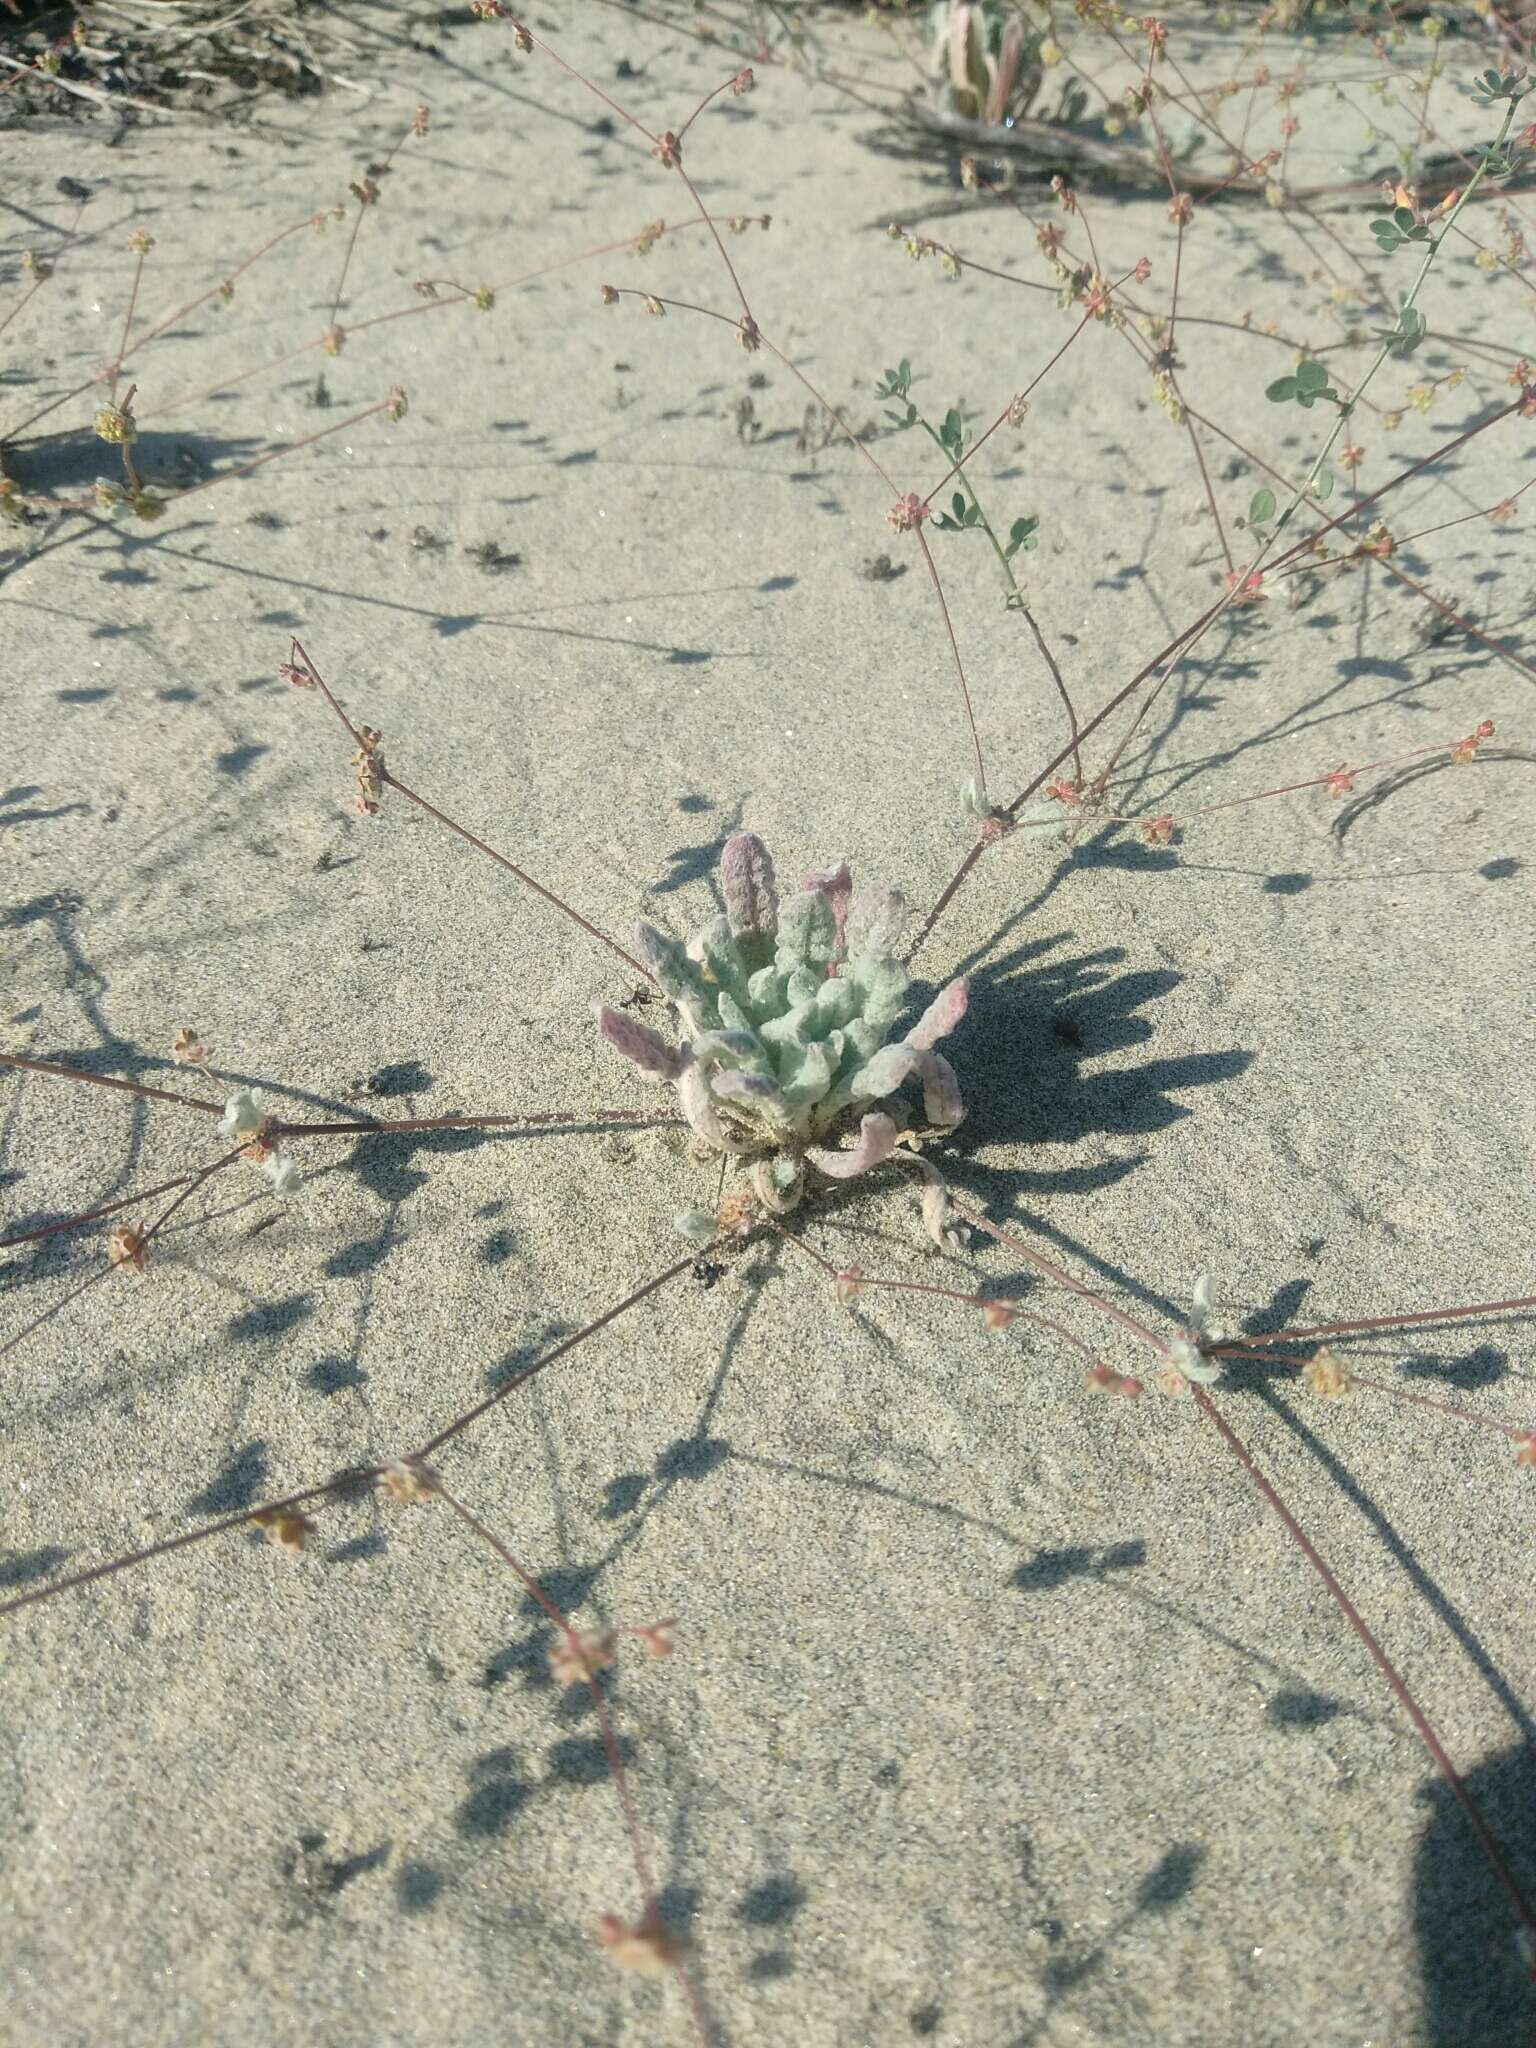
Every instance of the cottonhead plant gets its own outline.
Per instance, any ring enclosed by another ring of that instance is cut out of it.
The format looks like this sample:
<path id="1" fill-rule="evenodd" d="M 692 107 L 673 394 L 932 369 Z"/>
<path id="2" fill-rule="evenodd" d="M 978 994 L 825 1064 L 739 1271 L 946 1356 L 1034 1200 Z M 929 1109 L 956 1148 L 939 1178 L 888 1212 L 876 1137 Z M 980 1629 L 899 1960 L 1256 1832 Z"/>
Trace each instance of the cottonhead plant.
<path id="1" fill-rule="evenodd" d="M 786 1215 L 800 1203 L 807 1165 L 836 1180 L 861 1174 L 896 1154 L 899 1135 L 894 1119 L 881 1111 L 863 1117 L 855 1146 L 832 1150 L 823 1143 L 850 1114 L 896 1093 L 910 1077 L 921 1083 L 925 1118 L 936 1130 L 953 1130 L 965 1114 L 954 1069 L 933 1047 L 962 1021 L 968 997 L 964 979 L 950 981 L 897 1043 L 887 1042 L 908 1000 L 909 978 L 897 951 L 908 916 L 901 893 L 881 883 L 855 887 L 846 861 L 807 876 L 803 887 L 781 907 L 769 850 L 752 834 L 728 838 L 720 860 L 719 891 L 726 910 L 682 947 L 648 924 L 638 928 L 638 950 L 658 986 L 675 1007 L 684 1033 L 676 1044 L 632 1015 L 601 1004 L 597 1022 L 604 1038 L 643 1073 L 673 1084 L 680 1112 L 707 1153 L 749 1161 L 753 1195 L 767 1214 Z M 716 1234 L 716 1218 L 696 1208 L 682 1219 L 686 1233 L 706 1241 Z M 929 1208 L 930 1229 L 944 1242 L 942 1200 Z"/>
<path id="2" fill-rule="evenodd" d="M 1536 1438 L 1505 1356 L 1536 1306 L 1493 1205 L 1465 1246 L 1477 1145 L 1496 1173 L 1501 1137 L 1460 1070 L 1344 1098 L 1348 1062 L 1392 1064 L 1406 1013 L 1477 1014 L 1483 1061 L 1505 1072 L 1485 884 L 1514 871 L 1466 850 L 1519 788 L 1499 672 L 1530 672 L 1508 626 L 1443 579 L 1428 543 L 1453 525 L 1494 575 L 1536 390 L 1508 326 L 1448 319 L 1441 283 L 1518 292 L 1522 69 L 1504 26 L 1468 13 L 1447 37 L 1352 12 L 1340 54 L 1265 38 L 1195 50 L 1203 20 L 949 10 L 998 59 L 1044 27 L 1038 61 L 1105 99 L 1169 189 L 1140 210 L 967 153 L 941 244 L 913 217 L 874 249 L 918 266 L 877 333 L 791 346 L 799 273 L 754 236 L 762 185 L 731 159 L 760 66 L 785 107 L 849 84 L 804 17 L 677 16 L 693 56 L 656 73 L 485 0 L 487 46 L 606 128 L 637 202 L 607 243 L 519 271 L 583 267 L 563 350 L 741 378 L 727 452 L 767 492 L 785 430 L 741 434 L 786 386 L 825 426 L 799 479 L 859 550 L 838 601 L 858 629 L 744 690 L 746 717 L 680 643 L 656 682 L 602 606 L 641 603 L 605 564 L 592 669 L 511 701 L 569 626 L 530 606 L 486 729 L 530 740 L 505 774 L 477 719 L 473 635 L 496 624 L 440 609 L 430 658 L 366 636 L 377 577 L 289 647 L 259 729 L 294 772 L 293 831 L 325 831 L 297 887 L 358 889 L 364 927 L 327 903 L 319 937 L 261 926 L 272 895 L 205 855 L 219 970 L 141 1042 L 111 1036 L 62 894 L 23 897 L 13 928 L 58 950 L 98 1038 L 83 1054 L 25 984 L 10 1017 L 7 1171 L 47 1164 L 50 1203 L 8 1224 L 6 1363 L 26 1435 L 0 1553 L 19 1744 L 16 2009 L 35 2040 L 70 2039 L 53 1908 L 78 1839 L 138 1927 L 199 1929 L 132 2024 L 179 2040 L 223 2027 L 439 2042 L 522 2025 L 552 2039 L 1119 2039 L 1516 2040 L 1527 2018 L 1535 1930 L 1518 1756 L 1533 1673 L 1510 1586 Z M 1291 108 L 1361 87 L 1355 65 L 1406 144 L 1390 190 L 1295 191 Z M 1133 1043 L 1174 959 L 1192 974 L 1190 1055 L 1151 1063 L 1146 1098 L 1085 1066 Z M 1200 1034 L 1225 1012 L 1268 1036 L 1269 1096 L 1213 1097 L 1181 1142 L 1172 1095 L 1243 1071 Z M 118 1818 L 153 1797 L 147 1753 L 171 1790 L 228 1781 L 176 1839 L 194 1894 Z M 1478 41 L 1469 104 L 1487 131 L 1446 193 L 1425 161 L 1446 114 L 1447 46 Z M 434 827 L 513 892 L 467 943 L 456 868 L 424 849 Z M 493 1107 L 418 1113 L 433 1076 L 399 1041 L 425 988 L 434 1064 Z M 670 601 L 692 510 L 630 505 Z M 1233 302 L 1251 243 L 1286 279 L 1283 321 Z M 601 777 L 565 768 L 573 726 L 612 714 Z M 1029 309 L 988 352 L 965 324 L 1001 293 Z M 698 512 L 703 558 L 724 582 L 733 521 Z M 664 785 L 708 842 L 665 854 Z M 1120 562 L 1136 475 L 1151 476 L 1140 558 Z M 1106 456 L 1092 428 L 1122 386 L 1139 400 Z M 272 1418 L 209 1480 L 203 1430 L 236 1435 Z M 128 345 L 105 394 L 133 451 Z M 303 765 L 327 732 L 348 758 L 331 791 Z M 1402 815 L 1406 848 L 1364 864 L 1351 849 Z M 1222 926 L 1241 888 L 1274 915 L 1259 935 Z M 640 872 L 646 921 L 627 945 L 608 935 Z M 361 1926 L 378 1927 L 375 1973 L 336 1960 Z M 318 307 L 350 346 L 344 272 Z M 253 1781 L 292 1833 L 281 1849 L 244 1789 Z M 148 734 L 134 773 L 150 784 L 172 742 Z M 335 1036 L 380 1064 L 347 1083 Z M 141 1146 L 203 1134 L 152 1172 Z M 1417 924 L 1414 877 L 1451 892 Z M 1454 461 L 1455 506 L 1418 491 Z M 1206 136 L 1196 177 L 1174 120 Z"/>

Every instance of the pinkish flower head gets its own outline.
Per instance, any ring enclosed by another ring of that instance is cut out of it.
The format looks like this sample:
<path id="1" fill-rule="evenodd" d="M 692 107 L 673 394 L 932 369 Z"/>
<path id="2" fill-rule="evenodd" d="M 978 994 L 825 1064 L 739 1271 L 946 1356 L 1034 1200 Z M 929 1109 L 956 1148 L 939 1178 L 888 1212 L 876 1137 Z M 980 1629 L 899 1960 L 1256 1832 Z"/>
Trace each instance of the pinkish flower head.
<path id="1" fill-rule="evenodd" d="M 887 523 L 895 532 L 905 532 L 917 530 L 924 519 L 931 517 L 931 508 L 914 492 L 910 492 L 897 499 L 887 512 Z"/>

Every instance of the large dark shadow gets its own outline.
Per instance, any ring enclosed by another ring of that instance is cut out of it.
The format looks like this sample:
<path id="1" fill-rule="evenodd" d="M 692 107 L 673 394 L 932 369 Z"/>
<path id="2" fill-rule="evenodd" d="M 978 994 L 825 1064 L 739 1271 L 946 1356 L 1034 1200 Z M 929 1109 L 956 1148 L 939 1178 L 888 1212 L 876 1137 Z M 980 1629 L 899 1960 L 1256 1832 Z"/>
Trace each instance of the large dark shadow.
<path id="1" fill-rule="evenodd" d="M 1132 1172 L 1142 1156 L 1089 1159 L 1079 1166 L 1017 1167 L 997 1162 L 991 1148 L 1074 1145 L 1098 1135 L 1125 1138 L 1149 1136 L 1194 1113 L 1180 1095 L 1237 1077 L 1255 1055 L 1232 1047 L 1098 1067 L 1096 1062 L 1151 1042 L 1155 1025 L 1144 1012 L 1176 989 L 1183 977 L 1169 969 L 1128 968 L 1124 949 L 1113 945 L 1085 953 L 1070 951 L 1070 932 L 1035 938 L 972 968 L 970 1012 L 954 1038 L 952 1056 L 964 1078 L 967 1112 L 945 1169 L 960 1187 L 988 1198 L 1093 1193 Z M 984 1172 L 963 1157 L 968 1147 L 985 1145 L 989 1155 Z"/>
<path id="2" fill-rule="evenodd" d="M 1536 1992 L 1518 1950 L 1512 1908 L 1451 1789 L 1437 1776 L 1420 1795 L 1430 1810 L 1414 1868 L 1414 1922 L 1424 1986 L 1423 2040 L 1433 2048 L 1527 2048 L 1536 2037 Z M 1515 1879 L 1529 1899 L 1536 1894 L 1536 1753 L 1522 1742 L 1463 1774 L 1463 1781 L 1493 1831 Z"/>
<path id="3" fill-rule="evenodd" d="M 115 450 L 90 433 L 70 431 L 21 440 L 8 454 L 11 473 L 22 492 L 69 496 L 90 492 L 100 477 L 121 484 L 124 475 Z M 215 438 L 193 433 L 169 433 L 145 427 L 132 447 L 135 467 L 147 488 L 167 495 L 205 481 L 222 470 L 248 462 L 274 444 L 250 437 Z"/>

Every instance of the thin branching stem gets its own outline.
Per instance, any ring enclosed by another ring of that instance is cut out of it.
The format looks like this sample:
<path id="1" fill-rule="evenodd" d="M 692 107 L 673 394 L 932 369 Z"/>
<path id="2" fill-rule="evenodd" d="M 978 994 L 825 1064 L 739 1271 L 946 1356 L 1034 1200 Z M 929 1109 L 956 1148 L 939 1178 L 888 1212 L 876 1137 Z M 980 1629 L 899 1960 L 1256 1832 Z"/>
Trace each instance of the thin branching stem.
<path id="1" fill-rule="evenodd" d="M 129 337 L 148 251 L 148 244 L 143 244 L 136 250 L 136 265 L 118 348 L 111 370 L 109 389 L 110 400 L 115 404 L 119 382 L 123 372 Z"/>
<path id="2" fill-rule="evenodd" d="M 1420 1324 L 1449 1321 L 1471 1321 L 1497 1314 L 1536 1309 L 1536 1294 L 1520 1297 L 1325 1323 L 1268 1333 L 1252 1341 L 1254 1345 L 1265 1346 L 1314 1340 L 1386 1329 L 1408 1328 Z M 1238 1356 L 1251 1347 L 1237 1343 L 1227 1355 Z"/>
<path id="3" fill-rule="evenodd" d="M 162 1194 L 184 1186 L 194 1177 L 194 1173 L 185 1173 L 146 1189 L 137 1190 L 95 1208 L 41 1225 L 33 1229 L 0 1236 L 0 1249 L 10 1248 L 81 1228 L 91 1223 L 151 1200 Z"/>
<path id="4" fill-rule="evenodd" d="M 1203 1388 L 1197 1385 L 1191 1390 L 1202 1413 L 1277 1517 L 1369 1654 L 1430 1755 L 1447 1786 L 1460 1805 L 1490 1867 L 1511 1902 L 1525 1939 L 1528 1973 L 1536 1975 L 1529 1958 L 1536 1939 L 1536 1918 L 1498 1843 L 1435 1730 L 1408 1685 L 1324 1559 L 1248 1449 Z"/>
<path id="5" fill-rule="evenodd" d="M 507 872 L 616 955 L 643 981 L 654 982 L 655 976 L 613 938 L 511 860 L 399 780 L 391 771 L 383 767 L 380 772 L 382 782 L 439 822 Z M 305 676 L 317 686 L 358 747 L 363 747 L 360 733 L 336 698 L 300 642 L 293 641 L 293 653 Z"/>
<path id="6" fill-rule="evenodd" d="M 382 1466 L 351 1468 L 323 1482 L 217 1520 L 39 1586 L 0 1602 L 0 1618 L 104 1579 L 161 1556 L 198 1545 L 237 1528 L 255 1525 L 258 1521 L 331 1497 L 351 1486 L 364 1486 L 381 1475 Z"/>
<path id="7" fill-rule="evenodd" d="M 273 1122 L 269 1135 L 280 1139 L 349 1135 L 381 1135 L 442 1130 L 509 1129 L 545 1129 L 563 1126 L 578 1127 L 594 1124 L 646 1127 L 678 1124 L 684 1121 L 680 1116 L 629 1108 L 621 1109 L 585 1109 L 514 1113 L 470 1113 L 428 1118 L 354 1120 L 310 1123 Z"/>
<path id="8" fill-rule="evenodd" d="M 204 1167 L 192 1173 L 168 1206 L 142 1234 L 139 1246 L 146 1247 L 157 1236 L 184 1202 L 215 1174 L 232 1164 L 247 1147 L 243 1139 L 239 1144 Z M 0 1358 L 4 1357 L 86 1291 L 118 1270 L 110 1257 L 104 1253 L 97 1267 L 59 1301 L 53 1304 L 0 1346 Z"/>
<path id="9" fill-rule="evenodd" d="M 93 1074 L 60 1062 L 0 1051 L 0 1063 L 46 1075 L 128 1093 L 141 1098 L 158 1100 L 216 1116 L 223 1114 L 223 1104 L 165 1089 L 112 1076 Z"/>
<path id="10" fill-rule="evenodd" d="M 608 1701 L 602 1684 L 589 1669 L 583 1678 L 591 1700 L 604 1756 L 620 1809 L 633 1867 L 642 1895 L 647 1920 L 656 1916 L 659 1910 L 653 1869 L 642 1833 L 627 1770 L 614 1733 Z M 580 1644 L 573 1624 L 516 1556 L 473 1511 L 438 1479 L 434 1489 L 456 1516 L 483 1541 L 516 1576 L 531 1599 L 568 1640 Z M 686 1995 L 698 2035 L 707 2048 L 709 2036 L 701 1996 L 681 1954 L 670 1964 Z"/>
<path id="11" fill-rule="evenodd" d="M 563 1340 L 542 1357 L 444 1427 L 415 1453 L 423 1460 L 430 1457 L 518 1389 L 660 1289 L 693 1267 L 700 1253 L 691 1249 L 688 1254 L 670 1265 L 571 1336 Z"/>

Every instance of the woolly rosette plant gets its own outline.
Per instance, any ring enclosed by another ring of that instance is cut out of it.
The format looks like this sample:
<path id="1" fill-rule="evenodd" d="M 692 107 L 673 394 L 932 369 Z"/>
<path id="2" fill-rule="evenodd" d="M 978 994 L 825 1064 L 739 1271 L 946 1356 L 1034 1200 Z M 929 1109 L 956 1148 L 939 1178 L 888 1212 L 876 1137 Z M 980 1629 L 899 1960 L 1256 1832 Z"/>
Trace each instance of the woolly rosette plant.
<path id="1" fill-rule="evenodd" d="M 910 981 L 896 950 L 908 915 L 901 893 L 879 882 L 855 888 L 846 861 L 806 877 L 799 892 L 780 905 L 771 855 L 755 835 L 737 834 L 723 848 L 718 877 L 724 910 L 684 945 L 645 924 L 637 930 L 639 956 L 677 1013 L 682 1032 L 677 1044 L 629 1013 L 598 1005 L 599 1029 L 610 1044 L 644 1073 L 675 1088 L 681 1114 L 710 1154 L 736 1155 L 749 1164 L 753 1193 L 770 1214 L 786 1214 L 801 1200 L 807 1167 L 836 1180 L 847 1180 L 897 1156 L 924 1175 L 924 1219 L 939 1242 L 953 1242 L 942 1183 L 933 1167 L 902 1145 L 913 1137 L 885 1110 L 861 1114 L 856 1142 L 842 1149 L 823 1143 L 867 1106 L 891 1098 L 910 1078 L 921 1085 L 926 1125 L 948 1132 L 965 1114 L 957 1076 L 934 1045 L 955 1028 L 967 1010 L 967 983 L 951 980 L 902 1038 L 891 1037 L 908 1002 Z M 694 1211 L 681 1221 L 690 1234 L 712 1235 L 716 1219 Z"/>

